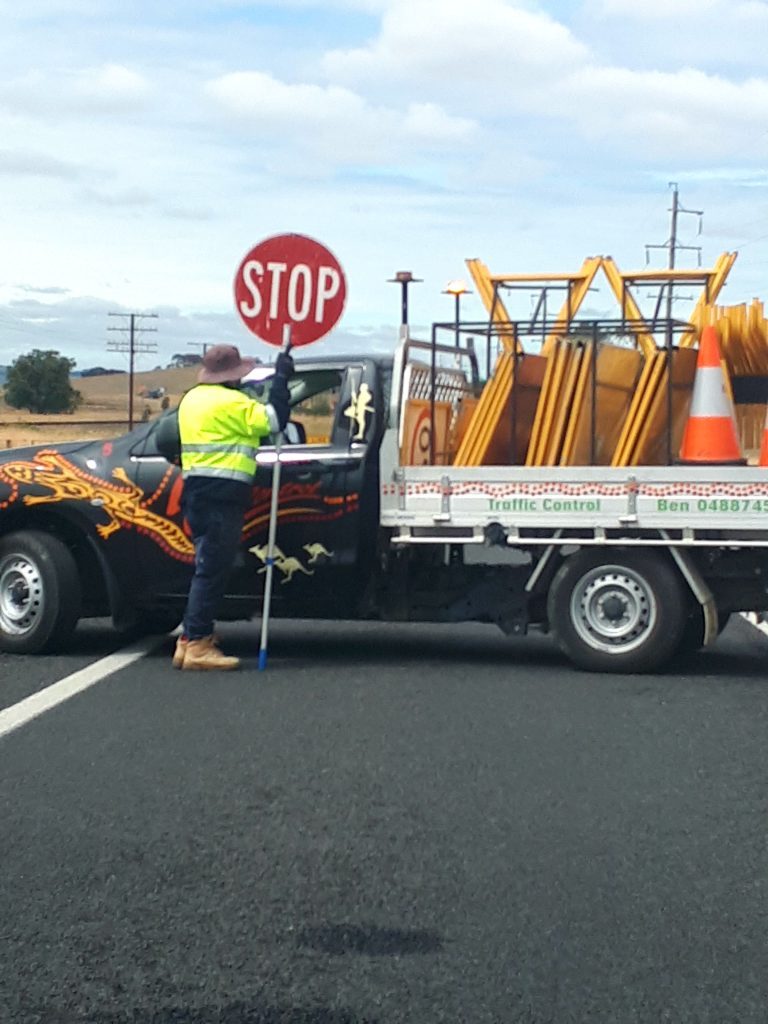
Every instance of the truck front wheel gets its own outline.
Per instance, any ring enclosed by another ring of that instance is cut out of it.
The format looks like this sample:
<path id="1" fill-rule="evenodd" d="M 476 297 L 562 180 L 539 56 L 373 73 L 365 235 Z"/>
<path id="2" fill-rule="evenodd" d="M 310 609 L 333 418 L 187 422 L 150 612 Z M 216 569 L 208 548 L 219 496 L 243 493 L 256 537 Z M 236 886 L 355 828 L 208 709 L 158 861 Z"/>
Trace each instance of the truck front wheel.
<path id="1" fill-rule="evenodd" d="M 678 648 L 685 623 L 686 605 L 682 582 L 673 567 L 656 552 L 582 550 L 566 559 L 554 578 L 549 592 L 548 611 L 549 622 L 561 649 L 577 665 L 586 670 L 624 673 L 654 671 L 670 658 Z"/>
<path id="2" fill-rule="evenodd" d="M 0 649 L 17 654 L 41 653 L 65 642 L 74 629 L 81 614 L 81 588 L 75 560 L 66 546 L 56 537 L 37 531 L 24 531 L 10 534 L 0 540 Z"/>

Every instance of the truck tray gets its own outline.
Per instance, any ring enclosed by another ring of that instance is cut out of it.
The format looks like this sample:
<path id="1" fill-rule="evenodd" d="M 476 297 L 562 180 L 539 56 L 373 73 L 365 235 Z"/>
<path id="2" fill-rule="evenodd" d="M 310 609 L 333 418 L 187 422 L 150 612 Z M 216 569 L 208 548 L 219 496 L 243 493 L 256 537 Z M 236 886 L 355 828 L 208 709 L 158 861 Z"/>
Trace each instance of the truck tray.
<path id="1" fill-rule="evenodd" d="M 739 546 L 768 545 L 768 470 L 756 467 L 696 467 L 688 466 L 613 468 L 607 467 L 547 468 L 499 467 L 457 468 L 423 466 L 397 468 L 381 487 L 381 526 L 401 529 L 401 541 L 408 537 L 424 540 L 465 536 L 468 542 L 483 541 L 487 528 L 497 524 L 509 535 L 554 531 L 584 531 L 600 538 L 606 531 L 633 536 L 646 532 L 685 543 L 733 543 Z M 702 536 L 717 530 L 718 538 Z"/>

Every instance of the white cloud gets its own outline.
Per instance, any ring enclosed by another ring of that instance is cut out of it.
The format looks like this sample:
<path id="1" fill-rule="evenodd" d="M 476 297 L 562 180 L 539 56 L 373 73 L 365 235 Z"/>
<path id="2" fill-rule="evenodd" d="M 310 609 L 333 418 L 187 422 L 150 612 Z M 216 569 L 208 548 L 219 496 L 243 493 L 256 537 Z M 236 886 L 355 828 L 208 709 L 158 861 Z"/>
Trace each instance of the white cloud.
<path id="1" fill-rule="evenodd" d="M 259 140 L 264 147 L 281 149 L 288 138 L 293 145 L 312 152 L 327 164 L 380 160 L 390 165 L 408 147 L 438 147 L 455 144 L 472 136 L 476 126 L 470 119 L 452 116 L 435 103 L 410 103 L 403 110 L 369 103 L 358 94 L 344 87 L 284 82 L 262 72 L 244 71 L 231 73 L 207 83 L 206 90 L 224 109 L 239 119 L 244 131 L 260 130 Z"/>
<path id="2" fill-rule="evenodd" d="M 21 283 L 15 285 L 15 289 L 23 293 L 41 295 L 62 295 L 67 294 L 68 290 L 57 286 L 29 285 Z"/>
<path id="3" fill-rule="evenodd" d="M 0 175 L 9 175 L 23 177 L 39 177 L 56 178 L 64 180 L 75 180 L 81 177 L 84 169 L 80 166 L 45 154 L 22 150 L 14 151 L 0 150 Z"/>
<path id="4" fill-rule="evenodd" d="M 120 65 L 109 64 L 97 67 L 53 70 L 30 69 L 16 78 L 11 78 L 0 84 L 0 107 L 16 115 L 24 113 L 53 121 L 63 114 L 100 113 L 108 116 L 127 111 L 144 109 L 152 91 L 150 82 L 142 74 Z"/>
<path id="5" fill-rule="evenodd" d="M 645 20 L 650 18 L 669 19 L 676 19 L 691 16 L 701 16 L 717 8 L 722 0 L 644 0 L 640 3 L 636 0 L 598 0 L 595 5 L 601 14 L 608 16 L 617 16 L 626 17 L 636 20 Z M 737 5 L 730 0 L 733 6 Z"/>
<path id="6" fill-rule="evenodd" d="M 503 153 L 503 140 L 516 116 L 539 118 L 539 129 L 529 133 L 528 146 L 543 151 L 548 137 L 556 145 L 565 125 L 589 141 L 642 163 L 688 156 L 698 160 L 708 160 L 768 122 L 768 79 L 753 77 L 740 81 L 691 67 L 672 70 L 624 67 L 600 60 L 599 54 L 548 15 L 530 11 L 506 0 L 478 0 L 470 6 L 459 0 L 418 0 L 414 3 L 395 0 L 383 18 L 379 34 L 364 47 L 327 53 L 322 66 L 327 76 L 362 88 L 371 82 L 383 83 L 391 96 L 417 95 L 422 103 L 438 102 L 453 115 L 468 109 L 482 110 L 488 122 L 484 133 L 496 132 L 495 146 Z M 616 14 L 655 10 L 653 0 L 649 7 L 622 0 L 598 0 Z M 704 0 L 711 8 L 720 11 L 723 0 Z M 676 7 L 665 0 L 658 9 Z M 753 5 L 740 4 L 741 13 Z"/>
<path id="7" fill-rule="evenodd" d="M 0 4 L 0 14 L 6 22 L 19 21 L 37 22 L 44 19 L 65 16 L 91 17 L 102 16 L 109 10 L 105 8 L 104 0 L 24 0 L 23 4 L 12 0 L 6 0 Z"/>
<path id="8" fill-rule="evenodd" d="M 475 129 L 474 123 L 467 118 L 453 117 L 435 103 L 411 103 L 407 109 L 404 119 L 404 128 L 413 137 L 419 139 L 460 143 L 468 139 Z"/>
<path id="9" fill-rule="evenodd" d="M 678 176 L 681 182 L 710 183 L 716 182 L 725 183 L 733 187 L 748 188 L 768 188 L 768 170 L 751 169 L 735 167 L 709 167 L 699 171 L 688 171 Z"/>
<path id="10" fill-rule="evenodd" d="M 131 208 L 143 208 L 152 207 L 156 201 L 155 195 L 149 191 L 135 187 L 131 187 L 124 189 L 117 189 L 110 191 L 106 191 L 94 188 L 83 189 L 82 196 L 90 202 L 108 207 Z"/>
<path id="11" fill-rule="evenodd" d="M 366 13 L 378 13 L 386 9 L 392 0 L 279 0 L 280 6 L 284 8 L 307 9 L 316 8 L 325 10 L 348 11 L 360 11 Z M 190 0 L 184 0 L 185 6 L 205 10 L 219 10 L 223 7 L 234 9 L 254 10 L 260 7 L 272 8 L 276 7 L 276 0 Z"/>
<path id="12" fill-rule="evenodd" d="M 441 89 L 456 94 L 468 85 L 481 87 L 490 80 L 502 79 L 508 89 L 531 75 L 541 76 L 583 61 L 588 56 L 588 48 L 574 37 L 568 29 L 545 13 L 533 12 L 502 0 L 414 0 L 394 0 L 385 12 L 378 37 L 365 47 L 329 52 L 322 63 L 329 78 L 349 82 L 405 76 L 413 80 L 439 82 Z"/>
<path id="13" fill-rule="evenodd" d="M 679 21 L 683 18 L 690 18 L 697 22 L 705 21 L 713 15 L 725 15 L 731 19 L 739 19 L 768 18 L 768 4 L 763 0 L 641 0 L 591 0 L 590 6 L 601 16 L 625 18 L 634 21 L 645 21 L 655 19 L 663 21 Z"/>
<path id="14" fill-rule="evenodd" d="M 151 92 L 150 84 L 144 76 L 124 66 L 111 64 L 97 68 L 87 69 L 74 76 L 73 93 L 77 96 L 96 105 L 112 108 L 116 105 L 133 105 L 137 102 L 142 102 Z"/>
<path id="15" fill-rule="evenodd" d="M 312 84 L 288 84 L 262 72 L 252 71 L 232 72 L 208 83 L 206 90 L 233 113 L 246 116 L 255 121 L 272 121 L 286 126 L 290 123 L 311 124 L 320 121 L 356 119 L 364 115 L 365 105 L 361 98 L 349 90 L 333 86 L 325 87 Z"/>
<path id="16" fill-rule="evenodd" d="M 637 159 L 676 158 L 683 156 L 697 160 L 721 156 L 751 130 L 768 123 L 768 79 L 751 79 L 741 83 L 730 81 L 689 68 L 673 73 L 650 71 L 637 72 L 622 68 L 589 66 L 565 77 L 542 99 L 556 103 L 561 110 L 568 104 L 567 116 L 588 136 L 633 146 Z"/>
<path id="17" fill-rule="evenodd" d="M 765 38 L 768 31 L 768 3 L 762 0 L 647 0 L 643 3 L 632 0 L 586 0 L 583 12 L 582 26 L 602 53 L 604 62 L 646 69 L 675 70 L 685 66 L 693 66 L 715 73 L 764 73 Z"/>

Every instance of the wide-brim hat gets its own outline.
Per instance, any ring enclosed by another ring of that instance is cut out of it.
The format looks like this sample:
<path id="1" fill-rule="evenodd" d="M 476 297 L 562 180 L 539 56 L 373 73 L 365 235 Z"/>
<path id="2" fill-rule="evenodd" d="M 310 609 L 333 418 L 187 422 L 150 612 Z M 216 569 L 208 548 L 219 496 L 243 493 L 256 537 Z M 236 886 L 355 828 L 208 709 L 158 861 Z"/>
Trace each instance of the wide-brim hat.
<path id="1" fill-rule="evenodd" d="M 232 381 L 238 381 L 247 374 L 252 371 L 259 361 L 256 357 L 242 357 L 237 347 L 230 345 L 215 345 L 208 349 L 203 356 L 203 364 L 197 378 L 199 383 L 210 384 L 226 383 Z"/>

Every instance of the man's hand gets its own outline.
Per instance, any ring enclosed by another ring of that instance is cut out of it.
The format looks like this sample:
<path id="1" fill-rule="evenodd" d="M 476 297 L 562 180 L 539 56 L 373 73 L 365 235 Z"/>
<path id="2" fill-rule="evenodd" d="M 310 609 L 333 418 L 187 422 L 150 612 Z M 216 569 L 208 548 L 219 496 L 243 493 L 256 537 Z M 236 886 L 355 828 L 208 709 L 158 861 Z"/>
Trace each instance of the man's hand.
<path id="1" fill-rule="evenodd" d="M 277 357 L 275 364 L 275 376 L 278 378 L 288 379 L 294 374 L 294 363 L 290 354 L 284 352 L 280 352 Z"/>
<path id="2" fill-rule="evenodd" d="M 274 411 L 281 433 L 290 417 L 290 396 L 287 384 L 287 378 L 280 374 L 274 377 L 271 385 L 269 403 Z M 290 360 L 289 356 L 285 357 Z"/>

